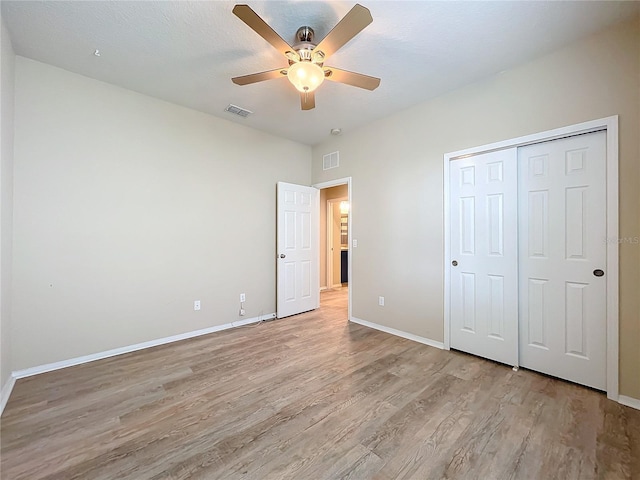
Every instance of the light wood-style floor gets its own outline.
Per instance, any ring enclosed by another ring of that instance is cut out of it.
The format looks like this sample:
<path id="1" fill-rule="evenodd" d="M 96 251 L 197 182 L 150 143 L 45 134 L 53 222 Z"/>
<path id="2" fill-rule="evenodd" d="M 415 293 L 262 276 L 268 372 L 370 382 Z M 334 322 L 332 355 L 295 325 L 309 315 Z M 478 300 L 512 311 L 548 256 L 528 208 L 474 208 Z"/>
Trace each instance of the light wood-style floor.
<path id="1" fill-rule="evenodd" d="M 602 393 L 527 371 L 514 372 L 508 367 L 456 352 L 443 351 L 346 322 L 346 290 L 324 292 L 322 309 L 310 313 L 210 335 L 19 380 L 1 419 L 1 479 L 208 479 L 420 479 L 640 479 L 640 412 L 608 400 Z"/>

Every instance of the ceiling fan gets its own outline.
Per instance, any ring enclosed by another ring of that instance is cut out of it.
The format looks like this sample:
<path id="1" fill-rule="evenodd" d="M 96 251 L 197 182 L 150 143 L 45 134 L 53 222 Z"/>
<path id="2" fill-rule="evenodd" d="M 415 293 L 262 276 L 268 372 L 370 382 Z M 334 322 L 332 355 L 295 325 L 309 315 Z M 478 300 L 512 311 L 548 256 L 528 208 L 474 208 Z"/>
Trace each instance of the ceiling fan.
<path id="1" fill-rule="evenodd" d="M 279 68 L 263 72 L 231 78 L 236 85 L 246 85 L 277 78 L 286 77 L 300 93 L 302 110 L 309 110 L 315 107 L 315 91 L 325 79 L 371 90 L 377 89 L 381 79 L 324 65 L 325 60 L 348 42 L 373 21 L 370 10 L 358 4 L 353 7 L 319 44 L 314 43 L 314 30 L 308 26 L 301 26 L 296 33 L 296 44 L 292 47 L 285 41 L 259 16 L 246 4 L 237 4 L 233 9 L 233 13 L 287 58 L 289 64 L 289 68 Z"/>

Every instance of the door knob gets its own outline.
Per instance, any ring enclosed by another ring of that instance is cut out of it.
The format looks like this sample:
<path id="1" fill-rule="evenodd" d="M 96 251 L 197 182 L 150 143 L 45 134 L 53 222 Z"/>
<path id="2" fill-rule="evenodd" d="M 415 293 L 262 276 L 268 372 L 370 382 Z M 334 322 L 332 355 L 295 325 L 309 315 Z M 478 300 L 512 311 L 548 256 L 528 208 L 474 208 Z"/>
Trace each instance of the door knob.
<path id="1" fill-rule="evenodd" d="M 600 269 L 597 269 L 593 271 L 594 276 L 599 277 L 605 276 L 604 275 L 604 271 Z"/>
<path id="2" fill-rule="evenodd" d="M 279 256 L 280 258 L 284 258 L 287 256 L 284 254 L 280 254 Z"/>
<path id="3" fill-rule="evenodd" d="M 458 265 L 458 263 L 455 259 L 453 262 L 452 260 L 452 264 L 454 267 Z"/>

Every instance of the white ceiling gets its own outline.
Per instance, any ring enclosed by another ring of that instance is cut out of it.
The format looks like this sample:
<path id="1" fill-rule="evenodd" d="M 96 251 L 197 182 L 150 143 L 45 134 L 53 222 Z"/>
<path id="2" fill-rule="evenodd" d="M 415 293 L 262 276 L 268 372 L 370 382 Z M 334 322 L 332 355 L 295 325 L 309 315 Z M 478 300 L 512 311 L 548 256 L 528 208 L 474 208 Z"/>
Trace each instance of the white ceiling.
<path id="1" fill-rule="evenodd" d="M 233 85 L 231 77 L 287 66 L 285 58 L 231 13 L 235 2 L 223 1 L 2 1 L 2 16 L 8 28 L 17 54 L 284 137 L 312 145 L 323 141 L 335 126 L 347 132 L 364 124 L 527 61 L 640 12 L 640 2 L 594 1 L 552 2 L 362 1 L 371 11 L 374 22 L 328 60 L 325 64 L 382 78 L 381 86 L 373 92 L 327 81 L 316 91 L 316 109 L 301 112 L 298 92 L 283 78 L 246 86 Z M 319 42 L 355 3 L 351 2 L 281 1 L 245 1 L 290 44 L 299 26 L 308 25 L 314 29 Z M 256 113 L 244 119 L 223 111 L 230 102 Z M 94 49 L 100 49 L 101 57 L 94 56 Z"/>

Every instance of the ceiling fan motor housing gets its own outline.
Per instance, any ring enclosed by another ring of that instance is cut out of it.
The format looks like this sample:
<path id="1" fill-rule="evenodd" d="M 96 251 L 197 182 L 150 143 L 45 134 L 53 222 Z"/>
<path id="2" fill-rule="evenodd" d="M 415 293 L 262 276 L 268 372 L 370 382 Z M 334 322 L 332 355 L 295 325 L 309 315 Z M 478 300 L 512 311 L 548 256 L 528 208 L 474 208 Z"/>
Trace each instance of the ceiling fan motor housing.
<path id="1" fill-rule="evenodd" d="M 308 26 L 301 26 L 296 33 L 296 40 L 297 42 L 293 47 L 303 61 L 314 61 L 321 66 L 323 64 L 312 58 L 312 52 L 316 45 L 314 42 L 314 30 Z M 295 62 L 289 60 L 290 65 Z"/>
<path id="2" fill-rule="evenodd" d="M 313 43 L 314 35 L 315 35 L 314 31 L 311 27 L 307 26 L 302 26 L 297 30 L 296 34 L 296 38 L 297 42 L 302 43 Z"/>

